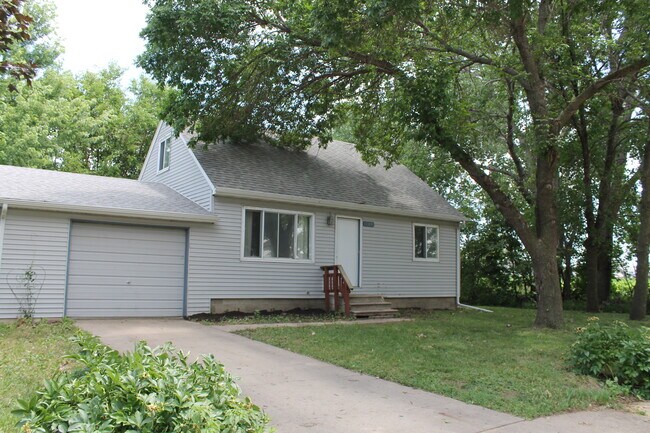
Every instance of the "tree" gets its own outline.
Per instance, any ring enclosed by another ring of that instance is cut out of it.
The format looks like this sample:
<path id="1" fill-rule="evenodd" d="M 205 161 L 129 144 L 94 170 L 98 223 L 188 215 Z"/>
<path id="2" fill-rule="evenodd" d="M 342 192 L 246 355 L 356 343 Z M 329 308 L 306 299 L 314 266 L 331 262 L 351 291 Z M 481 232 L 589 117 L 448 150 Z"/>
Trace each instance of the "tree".
<path id="1" fill-rule="evenodd" d="M 97 73 L 87 72 L 77 77 L 68 72 L 61 72 L 55 69 L 46 70 L 42 77 L 35 79 L 31 87 L 19 86 L 20 92 L 0 95 L 0 163 L 13 165 L 132 178 L 137 177 L 158 123 L 161 102 L 166 91 L 144 77 L 132 82 L 129 95 L 120 86 L 122 72 L 117 66 L 110 66 L 104 70 Z"/>
<path id="2" fill-rule="evenodd" d="M 42 68 L 53 63 L 54 59 L 58 56 L 60 49 L 55 42 L 44 41 L 43 36 L 51 32 L 51 26 L 53 11 L 51 4 L 32 1 L 14 0 L 0 0 L 0 79 L 12 78 L 14 80 L 7 83 L 8 88 L 13 91 L 17 90 L 15 80 L 22 80 L 29 84 L 35 76 L 37 68 Z"/>
<path id="3" fill-rule="evenodd" d="M 301 2 L 232 0 L 223 2 L 178 0 L 154 0 L 144 35 L 148 44 L 139 64 L 159 81 L 178 89 L 166 110 L 166 119 L 178 130 L 193 128 L 202 140 L 228 139 L 242 141 L 264 138 L 280 146 L 306 147 L 316 135 L 324 146 L 331 138 L 332 128 L 353 112 L 355 140 L 368 163 L 399 161 L 405 143 L 416 142 L 430 150 L 443 149 L 482 188 L 517 235 L 531 257 L 538 300 L 536 326 L 556 328 L 563 324 L 562 303 L 557 262 L 559 235 L 557 198 L 559 161 L 566 128 L 581 107 L 613 83 L 633 78 L 650 66 L 648 31 L 650 13 L 642 0 L 603 3 L 577 0 L 564 2 L 511 0 L 507 2 L 483 1 L 422 2 L 414 0 L 314 0 Z M 563 41 L 563 26 L 569 26 L 570 32 L 584 47 L 573 62 Z M 588 48 L 595 52 L 603 74 L 598 78 L 581 68 Z M 496 123 L 505 131 L 498 144 L 507 148 L 508 161 L 488 159 L 499 135 L 493 128 Z M 602 45 L 625 46 L 624 55 L 615 65 L 608 62 Z M 565 101 L 561 91 L 573 82 L 578 82 L 578 92 Z M 604 24 L 612 29 L 612 37 L 604 42 L 599 28 Z"/>

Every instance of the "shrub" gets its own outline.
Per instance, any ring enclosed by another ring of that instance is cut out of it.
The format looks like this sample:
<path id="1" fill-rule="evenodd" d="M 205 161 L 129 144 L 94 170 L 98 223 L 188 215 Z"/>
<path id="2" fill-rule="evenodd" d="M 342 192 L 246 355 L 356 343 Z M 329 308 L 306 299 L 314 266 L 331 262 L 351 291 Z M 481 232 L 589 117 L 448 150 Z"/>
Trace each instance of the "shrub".
<path id="1" fill-rule="evenodd" d="M 19 401 L 19 409 L 13 412 L 22 418 L 19 424 L 24 432 L 90 432 L 105 433 L 223 432 L 265 432 L 268 420 L 264 413 L 247 398 L 240 399 L 240 390 L 231 377 L 212 355 L 203 357 L 201 362 L 188 362 L 187 355 L 177 352 L 170 344 L 152 349 L 142 342 L 137 345 L 134 352 L 121 355 L 98 342 L 95 338 L 79 335 L 76 340 L 82 348 L 78 354 L 70 356 L 80 368 L 60 372 L 29 400 Z"/>
<path id="2" fill-rule="evenodd" d="M 596 317 L 591 317 L 586 327 L 578 329 L 578 340 L 571 346 L 570 361 L 577 372 L 617 383 L 642 398 L 650 398 L 650 328 L 644 327 L 633 328 L 620 321 L 615 322 L 610 325 L 601 325 Z"/>

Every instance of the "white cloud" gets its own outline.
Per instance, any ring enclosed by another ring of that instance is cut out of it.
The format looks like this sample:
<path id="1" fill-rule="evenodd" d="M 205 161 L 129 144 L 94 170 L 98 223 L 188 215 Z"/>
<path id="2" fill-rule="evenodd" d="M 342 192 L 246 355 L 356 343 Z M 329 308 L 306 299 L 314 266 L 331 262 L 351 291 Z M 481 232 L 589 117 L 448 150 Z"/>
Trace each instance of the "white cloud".
<path id="1" fill-rule="evenodd" d="M 144 42 L 138 35 L 144 26 L 148 8 L 139 0 L 52 0 L 57 8 L 57 32 L 65 48 L 65 52 L 62 58 L 64 67 L 76 73 L 91 70 L 95 71 L 103 68 L 113 61 L 126 70 L 125 83 L 138 76 L 142 71 L 134 66 L 135 58 L 144 50 Z"/>

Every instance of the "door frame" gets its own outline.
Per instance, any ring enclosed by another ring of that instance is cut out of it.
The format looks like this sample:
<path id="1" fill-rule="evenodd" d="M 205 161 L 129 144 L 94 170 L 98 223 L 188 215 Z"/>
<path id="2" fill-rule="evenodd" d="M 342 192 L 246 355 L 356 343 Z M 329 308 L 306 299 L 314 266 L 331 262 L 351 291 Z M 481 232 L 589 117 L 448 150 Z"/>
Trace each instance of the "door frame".
<path id="1" fill-rule="evenodd" d="M 336 215 L 335 227 L 334 246 L 334 264 L 339 264 L 338 261 L 337 238 L 338 232 L 338 222 L 339 218 L 349 219 L 353 219 L 358 220 L 359 238 L 359 246 L 358 250 L 359 258 L 358 281 L 358 288 L 360 288 L 362 284 L 362 256 L 363 258 L 362 249 L 363 244 L 362 239 L 362 234 L 363 220 L 361 217 L 344 215 Z"/>
<path id="2" fill-rule="evenodd" d="M 190 227 L 184 225 L 154 224 L 143 222 L 132 222 L 112 221 L 75 218 L 70 218 L 68 228 L 68 238 L 65 277 L 63 313 L 63 317 L 67 317 L 68 293 L 70 262 L 70 258 L 72 235 L 72 228 L 74 223 L 102 224 L 107 225 L 137 227 L 172 229 L 183 230 L 185 235 L 184 258 L 184 267 L 182 301 L 182 318 L 188 317 L 187 311 L 188 297 L 189 263 L 190 233 Z"/>

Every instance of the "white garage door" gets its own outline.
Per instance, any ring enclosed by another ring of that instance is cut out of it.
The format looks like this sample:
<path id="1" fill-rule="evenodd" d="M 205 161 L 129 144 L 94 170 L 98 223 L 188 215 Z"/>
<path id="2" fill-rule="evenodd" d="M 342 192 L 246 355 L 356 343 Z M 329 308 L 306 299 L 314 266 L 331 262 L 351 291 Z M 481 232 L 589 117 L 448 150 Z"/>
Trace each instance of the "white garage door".
<path id="1" fill-rule="evenodd" d="M 185 268 L 185 230 L 153 227 L 74 222 L 71 227 L 70 248 L 66 302 L 66 315 L 73 317 L 131 317 L 182 316 Z"/>

